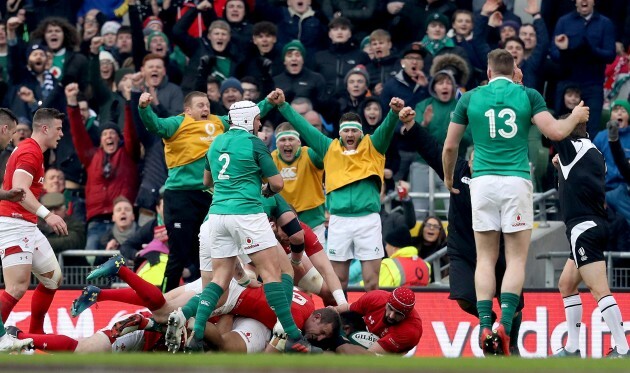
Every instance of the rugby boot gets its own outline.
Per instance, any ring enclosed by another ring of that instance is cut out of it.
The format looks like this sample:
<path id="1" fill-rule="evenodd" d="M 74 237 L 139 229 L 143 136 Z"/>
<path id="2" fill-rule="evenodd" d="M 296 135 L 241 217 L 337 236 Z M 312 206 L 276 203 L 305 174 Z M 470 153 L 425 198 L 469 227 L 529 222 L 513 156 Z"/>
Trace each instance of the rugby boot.
<path id="1" fill-rule="evenodd" d="M 90 307 L 97 302 L 98 295 L 101 291 L 101 289 L 93 285 L 89 285 L 84 288 L 82 294 L 77 298 L 73 302 L 71 308 L 71 317 L 77 317 L 81 313 Z"/>
<path id="2" fill-rule="evenodd" d="M 106 262 L 96 268 L 89 273 L 86 279 L 89 281 L 99 278 L 106 278 L 115 276 L 118 272 L 121 267 L 125 265 L 125 259 L 120 255 L 115 255 Z"/>

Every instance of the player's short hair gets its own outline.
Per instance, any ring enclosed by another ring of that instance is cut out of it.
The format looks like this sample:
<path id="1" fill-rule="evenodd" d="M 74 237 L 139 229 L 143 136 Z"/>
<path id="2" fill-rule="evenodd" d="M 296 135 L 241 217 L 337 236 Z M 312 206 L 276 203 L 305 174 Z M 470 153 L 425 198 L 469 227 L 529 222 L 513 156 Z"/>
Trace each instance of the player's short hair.
<path id="1" fill-rule="evenodd" d="M 277 26 L 271 22 L 267 21 L 262 21 L 253 25 L 252 33 L 254 36 L 258 36 L 264 34 L 276 37 L 277 35 Z"/>
<path id="2" fill-rule="evenodd" d="M 64 120 L 65 114 L 53 108 L 39 108 L 35 113 L 33 117 L 33 130 L 40 129 L 44 125 L 48 125 L 54 120 Z"/>
<path id="3" fill-rule="evenodd" d="M 295 129 L 293 125 L 288 122 L 283 122 L 279 124 L 275 131 L 276 134 L 280 133 L 278 132 L 289 131 L 295 131 Z"/>
<path id="4" fill-rule="evenodd" d="M 362 315 L 356 312 L 352 311 L 347 311 L 340 314 L 342 326 L 349 333 L 360 331 L 366 331 L 366 326 Z"/>
<path id="5" fill-rule="evenodd" d="M 332 337 L 339 335 L 340 330 L 341 326 L 341 319 L 337 311 L 333 309 L 329 308 L 323 308 L 314 310 L 313 315 L 319 314 L 321 322 L 327 324 L 332 324 Z"/>
<path id="6" fill-rule="evenodd" d="M 347 112 L 342 115 L 339 121 L 339 124 L 346 122 L 356 122 L 360 124 L 362 124 L 361 118 L 360 118 L 359 114 L 352 112 Z"/>
<path id="7" fill-rule="evenodd" d="M 184 108 L 192 106 L 192 102 L 194 98 L 198 97 L 202 97 L 208 99 L 207 94 L 199 91 L 192 91 L 185 96 L 184 103 Z"/>
<path id="8" fill-rule="evenodd" d="M 375 29 L 369 36 L 369 40 L 371 41 L 380 40 L 391 41 L 391 36 L 389 32 L 383 29 Z"/>
<path id="9" fill-rule="evenodd" d="M 500 75 L 512 76 L 514 69 L 514 58 L 507 50 L 503 49 L 495 49 L 488 53 L 488 65 L 493 72 Z"/>
<path id="10" fill-rule="evenodd" d="M 162 60 L 163 63 L 164 61 L 164 59 L 160 55 L 153 53 L 149 53 L 151 54 L 148 54 L 144 57 L 142 62 L 142 66 L 144 66 L 148 61 L 157 59 Z"/>
<path id="11" fill-rule="evenodd" d="M 7 108 L 0 108 L 0 125 L 6 125 L 10 128 L 17 125 L 18 121 L 18 119 L 14 113 L 10 110 Z"/>

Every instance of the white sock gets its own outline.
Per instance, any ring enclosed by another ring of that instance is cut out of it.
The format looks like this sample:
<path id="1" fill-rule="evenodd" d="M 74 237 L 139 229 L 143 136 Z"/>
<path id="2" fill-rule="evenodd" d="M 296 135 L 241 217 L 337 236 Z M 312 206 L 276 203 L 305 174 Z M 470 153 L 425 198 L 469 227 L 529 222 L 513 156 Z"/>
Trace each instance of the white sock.
<path id="1" fill-rule="evenodd" d="M 628 343 L 625 334 L 622 317 L 620 310 L 612 294 L 603 297 L 598 301 L 598 305 L 603 318 L 610 330 L 616 344 L 617 350 L 620 354 L 626 354 L 629 349 Z"/>
<path id="2" fill-rule="evenodd" d="M 337 289 L 332 292 L 332 294 L 338 306 L 339 305 L 346 304 L 348 303 L 342 289 Z"/>
<path id="3" fill-rule="evenodd" d="M 565 309 L 565 314 L 567 322 L 567 342 L 564 349 L 569 352 L 574 352 L 578 350 L 579 346 L 579 335 L 583 310 L 581 299 L 579 294 L 575 294 L 563 298 L 563 301 Z"/>

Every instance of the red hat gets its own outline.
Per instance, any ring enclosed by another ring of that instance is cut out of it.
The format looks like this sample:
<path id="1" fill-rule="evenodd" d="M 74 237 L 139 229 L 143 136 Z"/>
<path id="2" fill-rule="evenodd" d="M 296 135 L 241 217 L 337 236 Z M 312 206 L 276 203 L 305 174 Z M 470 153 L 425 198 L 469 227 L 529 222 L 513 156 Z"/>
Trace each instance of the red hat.
<path id="1" fill-rule="evenodd" d="M 163 22 L 159 17 L 155 16 L 150 16 L 146 18 L 143 23 L 143 30 L 147 29 L 150 25 L 154 24 L 158 24 L 163 27 L 164 26 Z M 153 31 L 152 29 L 149 31 Z"/>
<path id="2" fill-rule="evenodd" d="M 407 316 L 414 308 L 415 304 L 415 293 L 408 288 L 404 287 L 397 287 L 390 295 L 388 301 L 391 307 Z"/>

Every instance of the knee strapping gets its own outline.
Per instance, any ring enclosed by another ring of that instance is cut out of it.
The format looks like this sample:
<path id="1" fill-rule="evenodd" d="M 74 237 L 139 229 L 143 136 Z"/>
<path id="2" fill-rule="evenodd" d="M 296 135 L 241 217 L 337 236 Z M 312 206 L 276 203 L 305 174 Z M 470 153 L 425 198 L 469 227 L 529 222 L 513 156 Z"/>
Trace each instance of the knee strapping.
<path id="1" fill-rule="evenodd" d="M 315 267 L 312 267 L 304 276 L 298 283 L 298 286 L 308 292 L 313 292 L 311 293 L 319 294 L 323 285 L 324 280 L 320 273 L 319 273 Z"/>
<path id="2" fill-rule="evenodd" d="M 52 276 L 50 278 L 42 276 L 41 274 L 34 274 L 41 284 L 43 284 L 47 289 L 54 290 L 58 289 L 61 282 L 62 277 L 62 273 L 58 263 L 56 263 Z"/>

